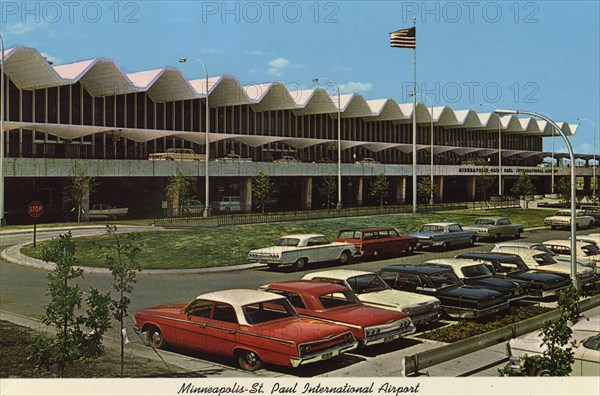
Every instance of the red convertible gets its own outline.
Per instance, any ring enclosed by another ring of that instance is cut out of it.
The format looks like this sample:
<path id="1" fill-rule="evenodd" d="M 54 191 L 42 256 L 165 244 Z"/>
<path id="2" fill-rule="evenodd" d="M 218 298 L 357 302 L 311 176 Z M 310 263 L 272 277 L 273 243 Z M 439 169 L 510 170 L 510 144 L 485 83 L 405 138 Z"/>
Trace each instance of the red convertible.
<path id="1" fill-rule="evenodd" d="M 418 238 L 410 236 L 401 235 L 393 228 L 370 228 L 368 229 L 344 229 L 339 232 L 337 237 L 333 242 L 344 242 L 353 243 L 355 247 L 354 255 L 366 258 L 376 258 L 382 255 L 397 255 L 401 253 L 407 253 L 412 254 L 416 249 Z"/>
<path id="2" fill-rule="evenodd" d="M 300 315 L 322 320 L 332 323 L 341 324 L 352 329 L 354 336 L 359 342 L 361 346 L 389 342 L 415 332 L 415 327 L 409 317 L 404 313 L 363 305 L 353 291 L 342 285 L 309 280 L 297 280 L 280 282 L 262 286 L 261 289 L 285 296 L 291 303 Z"/>
<path id="3" fill-rule="evenodd" d="M 248 371 L 254 371 L 260 368 L 263 363 L 296 367 L 303 364 L 324 360 L 356 348 L 358 344 L 348 327 L 299 316 L 287 299 L 275 294 L 262 291 L 241 289 L 233 289 L 203 294 L 190 303 L 164 305 L 140 310 L 135 315 L 136 331 L 141 331 L 150 345 L 156 348 L 163 348 L 168 344 L 193 350 L 236 358 L 241 368 Z"/>

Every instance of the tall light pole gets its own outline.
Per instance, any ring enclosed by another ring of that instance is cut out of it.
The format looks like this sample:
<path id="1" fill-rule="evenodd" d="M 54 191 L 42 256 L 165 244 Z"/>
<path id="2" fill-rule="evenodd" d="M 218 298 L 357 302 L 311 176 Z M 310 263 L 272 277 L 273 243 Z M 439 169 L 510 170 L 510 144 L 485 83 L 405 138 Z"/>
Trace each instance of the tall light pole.
<path id="1" fill-rule="evenodd" d="M 0 32 L 0 49 L 1 65 L 2 69 L 0 75 L 0 228 L 4 223 L 4 214 L 5 216 L 4 207 L 4 168 L 4 102 L 5 98 L 4 85 L 4 75 L 5 71 L 4 56 L 4 41 Z"/>
<path id="2" fill-rule="evenodd" d="M 432 204 L 434 203 L 434 178 L 433 174 L 434 160 L 434 130 L 433 113 L 434 109 L 433 102 L 428 97 L 428 96 L 422 93 L 417 93 L 417 95 L 423 96 L 426 100 L 430 102 L 431 106 L 430 127 L 430 196 L 429 203 Z M 409 96 L 413 96 L 414 94 L 410 92 Z"/>
<path id="3" fill-rule="evenodd" d="M 502 125 L 501 122 L 500 117 L 497 113 L 498 117 L 498 170 L 499 168 L 498 175 L 498 188 L 499 196 L 502 197 L 503 190 L 502 187 L 502 140 L 501 129 Z M 495 106 L 488 103 L 480 103 L 479 106 L 489 106 L 495 109 Z"/>
<path id="4" fill-rule="evenodd" d="M 593 148 L 593 163 L 592 167 L 593 175 L 592 179 L 593 183 L 592 191 L 594 203 L 596 202 L 596 191 L 597 187 L 596 172 L 596 128 L 594 123 L 590 120 L 586 118 L 577 118 L 577 120 L 587 121 L 588 122 L 592 125 L 593 129 L 593 141 L 594 139 Z"/>
<path id="5" fill-rule="evenodd" d="M 559 126 L 551 119 L 538 113 L 519 110 L 496 110 L 493 112 L 500 116 L 507 115 L 514 115 L 523 114 L 542 119 L 552 125 L 564 140 L 570 156 L 571 167 L 571 279 L 575 288 L 579 288 L 577 277 L 576 230 L 577 225 L 576 220 L 576 178 L 574 153 L 570 142 Z"/>
<path id="6" fill-rule="evenodd" d="M 336 86 L 337 94 L 337 155 L 337 167 L 338 172 L 337 176 L 338 180 L 337 182 L 338 188 L 338 198 L 336 206 L 337 210 L 342 210 L 342 197 L 341 174 L 341 120 L 340 89 L 337 83 L 328 78 L 318 77 L 311 80 L 315 83 L 318 83 L 321 79 L 329 81 Z"/>
<path id="7" fill-rule="evenodd" d="M 205 204 L 203 212 L 203 217 L 207 217 L 210 215 L 209 204 L 209 159 L 210 145 L 209 136 L 210 122 L 209 99 L 209 81 L 207 69 L 204 63 L 199 59 L 195 57 L 189 58 L 180 58 L 179 61 L 181 63 L 186 63 L 188 59 L 195 60 L 201 64 L 205 72 L 206 91 L 205 104 L 206 109 L 205 138 Z"/>

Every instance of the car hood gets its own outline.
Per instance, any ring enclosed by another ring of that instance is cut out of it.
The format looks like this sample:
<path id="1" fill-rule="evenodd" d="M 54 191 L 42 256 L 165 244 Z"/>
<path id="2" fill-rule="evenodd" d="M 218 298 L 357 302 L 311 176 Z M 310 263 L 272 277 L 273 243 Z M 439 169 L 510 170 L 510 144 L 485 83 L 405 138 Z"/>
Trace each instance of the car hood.
<path id="1" fill-rule="evenodd" d="M 287 319 L 271 321 L 252 326 L 247 327 L 253 331 L 265 336 L 272 337 L 280 339 L 293 341 L 297 344 L 319 340 L 345 333 L 350 329 L 341 325 L 329 323 L 321 320 L 305 317 L 295 317 Z"/>
<path id="2" fill-rule="evenodd" d="M 545 282 L 552 283 L 566 279 L 561 276 L 556 274 L 540 272 L 536 271 L 527 271 L 515 274 L 510 276 L 514 278 L 535 282 Z"/>
<path id="3" fill-rule="evenodd" d="M 325 319 L 349 324 L 358 325 L 362 327 L 366 327 L 385 324 L 403 319 L 407 317 L 406 314 L 389 310 L 371 307 L 360 304 L 345 308 L 334 309 L 326 311 L 314 312 L 306 310 L 301 313 L 303 314 L 312 316 L 313 315 Z"/>
<path id="4" fill-rule="evenodd" d="M 528 284 L 528 282 L 521 280 L 504 279 L 491 277 L 481 278 L 470 279 L 470 281 L 478 285 L 478 286 L 494 288 L 495 287 L 511 289 L 521 286 L 524 286 Z"/>
<path id="5" fill-rule="evenodd" d="M 173 304 L 166 304 L 152 307 L 139 310 L 135 315 L 142 314 L 153 315 L 172 316 L 170 317 L 180 315 L 185 308 L 190 304 L 186 303 L 175 303 Z"/>
<path id="6" fill-rule="evenodd" d="M 439 302 L 439 300 L 430 296 L 414 293 L 390 289 L 380 291 L 360 294 L 358 296 L 361 301 L 367 303 L 383 307 L 381 308 L 402 310 L 416 305 L 420 305 L 428 303 Z"/>
<path id="7" fill-rule="evenodd" d="M 503 293 L 493 290 L 481 287 L 465 286 L 456 287 L 443 289 L 439 292 L 444 295 L 458 298 L 463 297 L 474 299 L 491 298 L 501 297 L 504 296 Z"/>
<path id="8" fill-rule="evenodd" d="M 539 265 L 537 269 L 546 271 L 553 272 L 570 275 L 571 271 L 570 259 L 569 262 L 556 260 L 559 261 L 555 264 L 552 264 L 540 266 Z M 577 268 L 577 274 L 586 273 L 594 270 L 584 266 L 578 263 Z"/>

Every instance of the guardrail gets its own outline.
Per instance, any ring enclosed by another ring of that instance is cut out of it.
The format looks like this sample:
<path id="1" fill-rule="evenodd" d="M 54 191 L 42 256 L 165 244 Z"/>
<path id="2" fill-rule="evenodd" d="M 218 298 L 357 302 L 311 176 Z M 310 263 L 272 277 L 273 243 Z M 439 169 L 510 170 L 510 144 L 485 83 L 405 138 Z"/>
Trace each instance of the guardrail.
<path id="1" fill-rule="evenodd" d="M 398 213 L 412 213 L 412 205 L 386 205 L 384 206 L 356 207 L 345 208 L 341 210 L 334 209 L 255 213 L 220 214 L 205 218 L 198 215 L 192 216 L 179 216 L 167 217 L 156 221 L 156 225 L 167 227 L 216 227 L 233 225 L 308 220 L 329 218 L 350 217 Z M 438 203 L 431 205 L 418 205 L 418 211 L 426 213 L 432 211 L 466 209 L 499 209 L 519 206 L 518 200 L 510 199 L 499 201 L 490 201 L 460 202 Z"/>
<path id="2" fill-rule="evenodd" d="M 436 365 L 497 344 L 528 333 L 541 328 L 546 321 L 559 319 L 560 315 L 560 311 L 557 309 L 535 317 L 476 336 L 413 355 L 404 357 L 404 374 L 405 376 L 418 374 L 420 370 Z M 585 311 L 600 305 L 600 295 L 581 301 L 577 304 L 579 312 Z"/>

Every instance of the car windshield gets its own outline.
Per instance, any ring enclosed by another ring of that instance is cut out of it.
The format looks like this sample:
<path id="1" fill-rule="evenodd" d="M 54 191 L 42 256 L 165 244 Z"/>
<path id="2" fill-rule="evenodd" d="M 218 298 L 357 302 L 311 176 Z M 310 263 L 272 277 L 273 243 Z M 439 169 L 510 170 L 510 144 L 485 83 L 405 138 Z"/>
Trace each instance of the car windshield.
<path id="1" fill-rule="evenodd" d="M 548 254 L 551 256 L 555 256 L 556 254 L 549 249 L 546 245 L 541 244 L 537 244 L 537 245 L 530 246 L 532 250 L 538 250 Z"/>
<path id="2" fill-rule="evenodd" d="M 429 280 L 431 284 L 428 286 L 432 286 L 436 289 L 442 289 L 450 287 L 461 286 L 462 282 L 459 279 L 455 274 L 448 270 L 449 271 L 442 271 L 429 275 Z"/>
<path id="3" fill-rule="evenodd" d="M 247 322 L 254 325 L 280 319 L 298 316 L 295 311 L 287 299 L 282 298 L 280 299 L 276 299 L 263 302 L 247 304 L 242 307 L 243 314 Z"/>
<path id="4" fill-rule="evenodd" d="M 419 232 L 423 233 L 434 232 L 442 232 L 444 231 L 444 227 L 443 226 L 435 225 L 423 225 L 419 230 Z"/>
<path id="5" fill-rule="evenodd" d="M 591 256 L 600 254 L 600 249 L 597 247 L 591 244 L 590 245 L 586 245 L 582 246 L 581 250 L 587 255 L 585 256 Z"/>
<path id="6" fill-rule="evenodd" d="M 587 339 L 582 343 L 585 348 L 598 351 L 599 349 L 600 351 L 600 333 L 598 333 L 598 334 L 594 336 Z"/>
<path id="7" fill-rule="evenodd" d="M 385 282 L 379 275 L 373 274 L 366 274 L 349 278 L 347 281 L 350 286 L 355 293 L 360 294 L 364 293 L 375 292 L 388 289 L 389 287 Z"/>
<path id="8" fill-rule="evenodd" d="M 341 307 L 359 304 L 359 301 L 356 297 L 353 292 L 348 290 L 329 293 L 327 293 L 319 296 L 319 300 L 321 304 L 324 309 L 328 309 Z"/>
<path id="9" fill-rule="evenodd" d="M 479 219 L 473 224 L 482 225 L 493 225 L 495 224 L 494 220 L 490 219 Z"/>
<path id="10" fill-rule="evenodd" d="M 475 265 L 469 266 L 461 268 L 461 271 L 466 278 L 484 277 L 488 277 L 493 276 L 493 273 L 483 264 L 479 264 Z"/>
<path id="11" fill-rule="evenodd" d="M 538 254 L 534 256 L 533 257 L 536 262 L 541 266 L 546 265 L 555 264 L 558 262 L 552 258 L 549 254 L 543 253 L 542 254 Z"/>
<path id="12" fill-rule="evenodd" d="M 525 263 L 519 258 L 515 258 L 513 259 L 506 260 L 499 263 L 498 264 L 503 272 L 510 274 L 511 273 L 515 273 L 522 272 L 530 270 Z"/>
<path id="13" fill-rule="evenodd" d="M 281 238 L 276 241 L 275 246 L 298 246 L 298 245 L 300 241 L 298 238 Z"/>
<path id="14" fill-rule="evenodd" d="M 555 216 L 566 216 L 570 217 L 571 216 L 571 212 L 570 211 L 566 211 L 560 210 L 562 211 L 557 211 L 555 214 Z"/>
<path id="15" fill-rule="evenodd" d="M 362 235 L 362 231 L 352 230 L 344 230 L 339 233 L 338 238 L 341 239 L 360 239 Z"/>

